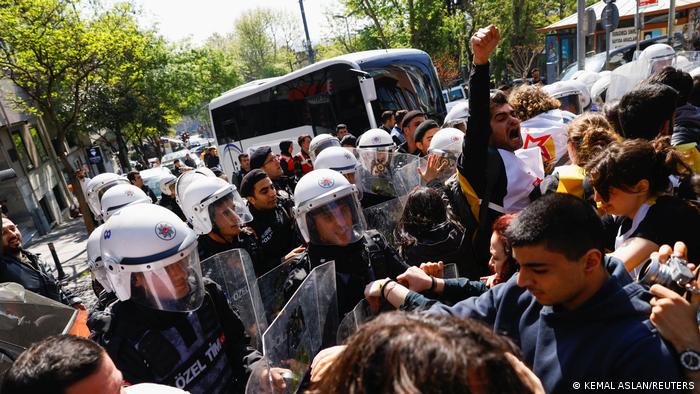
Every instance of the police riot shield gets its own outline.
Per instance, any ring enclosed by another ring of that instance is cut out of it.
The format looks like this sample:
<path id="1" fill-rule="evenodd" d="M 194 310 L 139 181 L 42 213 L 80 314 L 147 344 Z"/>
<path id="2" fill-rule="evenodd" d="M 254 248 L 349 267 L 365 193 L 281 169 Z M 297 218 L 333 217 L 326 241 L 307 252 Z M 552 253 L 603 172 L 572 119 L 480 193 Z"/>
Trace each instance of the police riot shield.
<path id="1" fill-rule="evenodd" d="M 335 335 L 338 325 L 338 314 L 336 294 L 335 267 L 334 262 L 328 262 L 313 269 L 263 335 L 263 359 L 253 371 L 249 379 L 246 393 L 295 393 L 299 391 L 313 359 L 321 349 L 335 344 Z"/>
<path id="2" fill-rule="evenodd" d="M 251 258 L 244 249 L 232 249 L 212 256 L 201 262 L 202 271 L 204 276 L 217 283 L 222 289 L 230 305 L 238 314 L 245 327 L 247 334 L 251 337 L 252 343 L 258 349 L 262 349 L 262 334 L 268 326 L 260 294 L 255 284 L 255 274 Z"/>
<path id="3" fill-rule="evenodd" d="M 404 154 L 391 151 L 380 151 L 369 149 L 354 149 L 354 153 L 358 161 L 359 167 L 361 174 L 361 187 L 363 194 L 367 194 L 388 197 L 396 197 L 406 194 L 406 186 L 403 182 L 397 175 L 401 170 L 408 171 L 407 166 L 413 166 L 416 175 L 419 158 L 415 155 Z"/>
<path id="4" fill-rule="evenodd" d="M 76 318 L 78 311 L 75 309 L 27 290 L 17 283 L 1 283 L 0 288 L 0 353 L 2 357 L 0 361 L 0 374 L 10 367 L 13 360 L 23 351 L 32 344 L 52 335 L 64 334 L 68 333 Z"/>
<path id="5" fill-rule="evenodd" d="M 379 204 L 363 209 L 368 229 L 377 230 L 384 238 L 388 244 L 395 248 L 399 247 L 395 235 L 395 230 L 402 216 L 404 207 L 408 196 L 401 196 Z"/>
<path id="6" fill-rule="evenodd" d="M 256 281 L 262 300 L 266 321 L 272 322 L 282 310 L 288 300 L 294 292 L 294 286 L 295 278 L 290 277 L 290 274 L 294 268 L 298 267 L 299 260 L 295 258 L 286 261 L 259 277 Z M 302 281 L 303 277 L 297 280 Z"/>
<path id="7" fill-rule="evenodd" d="M 354 308 L 343 317 L 338 327 L 336 342 L 340 344 L 344 343 L 347 339 L 349 337 L 357 331 L 361 325 L 377 316 L 381 311 L 374 311 L 366 299 L 362 299 Z M 459 276 L 458 269 L 455 263 L 444 265 L 443 274 L 443 278 L 458 278 Z"/>
<path id="8" fill-rule="evenodd" d="M 606 95 L 606 103 L 612 103 L 622 98 L 624 94 L 630 91 L 640 83 L 648 76 L 649 68 L 648 62 L 641 60 L 637 60 L 624 64 L 613 70 L 610 76 L 610 83 Z"/>

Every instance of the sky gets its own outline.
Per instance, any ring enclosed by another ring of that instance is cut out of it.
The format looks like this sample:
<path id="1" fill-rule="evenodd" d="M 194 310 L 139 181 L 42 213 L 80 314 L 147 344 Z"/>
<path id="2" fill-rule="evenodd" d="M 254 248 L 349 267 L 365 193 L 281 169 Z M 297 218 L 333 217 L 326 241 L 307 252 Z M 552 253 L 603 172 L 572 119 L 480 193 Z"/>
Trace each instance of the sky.
<path id="1" fill-rule="evenodd" d="M 247 10 L 260 7 L 286 11 L 298 19 L 302 27 L 299 0 L 152 0 L 135 0 L 134 2 L 142 8 L 143 12 L 141 23 L 145 26 L 150 26 L 155 24 L 162 35 L 170 41 L 176 41 L 190 37 L 193 44 L 201 44 L 214 33 L 225 34 L 233 30 L 233 23 L 236 18 Z M 312 42 L 317 43 L 323 36 L 327 24 L 324 12 L 330 9 L 340 9 L 339 0 L 304 0 L 304 8 Z M 300 31 L 304 32 L 301 26 Z"/>

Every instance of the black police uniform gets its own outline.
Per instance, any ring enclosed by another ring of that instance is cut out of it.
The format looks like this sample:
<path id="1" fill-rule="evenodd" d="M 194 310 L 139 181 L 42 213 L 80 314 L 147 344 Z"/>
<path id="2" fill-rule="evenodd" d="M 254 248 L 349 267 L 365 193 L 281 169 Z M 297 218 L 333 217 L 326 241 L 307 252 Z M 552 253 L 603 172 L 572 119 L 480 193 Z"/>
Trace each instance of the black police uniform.
<path id="1" fill-rule="evenodd" d="M 273 269 L 281 263 L 283 258 L 292 250 L 302 244 L 301 240 L 298 237 L 295 228 L 295 222 L 287 207 L 289 200 L 278 197 L 278 200 L 275 208 L 271 210 L 257 210 L 251 204 L 247 204 L 254 220 L 246 225 L 252 228 L 257 236 L 259 248 L 259 259 L 255 269 L 259 276 Z"/>
<path id="2" fill-rule="evenodd" d="M 182 210 L 178 204 L 177 205 L 176 199 L 170 196 L 165 194 L 161 194 L 161 199 L 157 204 L 168 209 L 177 215 L 181 220 L 186 221 L 187 220 Z"/>
<path id="3" fill-rule="evenodd" d="M 119 302 L 111 306 L 111 322 L 108 332 L 101 337 L 101 342 L 117 367 L 122 371 L 125 381 L 133 384 L 147 382 L 169 385 L 194 393 L 243 393 L 254 363 L 261 358 L 261 354 L 249 345 L 250 340 L 239 317 L 229 306 L 219 286 L 205 278 L 206 293 L 201 308 L 192 312 L 166 312 L 145 307 L 131 301 Z"/>
<path id="4" fill-rule="evenodd" d="M 198 251 L 200 262 L 219 253 L 238 248 L 245 249 L 252 259 L 257 274 L 259 255 L 259 249 L 255 236 L 244 231 L 242 231 L 232 243 L 224 242 L 218 242 L 206 234 L 198 236 Z"/>
<path id="5" fill-rule="evenodd" d="M 394 278 L 404 272 L 409 267 L 392 247 L 388 245 L 383 237 L 375 230 L 368 230 L 363 233 L 363 238 L 347 246 L 336 246 L 309 244 L 306 252 L 310 269 L 329 261 L 335 261 L 336 285 L 339 313 L 341 317 L 353 309 L 358 302 L 364 298 L 364 290 L 367 284 L 374 280 L 389 277 Z"/>
<path id="6" fill-rule="evenodd" d="M 9 282 L 14 282 L 20 284 L 26 289 L 33 292 L 56 301 L 69 305 L 80 303 L 80 299 L 61 287 L 60 283 L 55 280 L 50 269 L 39 257 L 39 256 L 27 251 L 22 251 L 19 258 L 6 255 L 2 256 L 2 260 L 0 263 L 0 283 Z"/>

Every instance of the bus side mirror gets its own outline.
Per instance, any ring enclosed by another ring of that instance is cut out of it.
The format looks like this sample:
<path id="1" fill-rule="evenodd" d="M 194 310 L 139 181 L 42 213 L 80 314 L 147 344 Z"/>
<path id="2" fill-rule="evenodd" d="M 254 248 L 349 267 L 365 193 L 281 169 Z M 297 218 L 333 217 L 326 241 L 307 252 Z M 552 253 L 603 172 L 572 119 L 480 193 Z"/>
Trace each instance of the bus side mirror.
<path id="1" fill-rule="evenodd" d="M 366 101 L 373 101 L 377 99 L 377 95 L 374 80 L 372 77 L 363 77 L 365 78 L 358 77 L 362 94 Z"/>

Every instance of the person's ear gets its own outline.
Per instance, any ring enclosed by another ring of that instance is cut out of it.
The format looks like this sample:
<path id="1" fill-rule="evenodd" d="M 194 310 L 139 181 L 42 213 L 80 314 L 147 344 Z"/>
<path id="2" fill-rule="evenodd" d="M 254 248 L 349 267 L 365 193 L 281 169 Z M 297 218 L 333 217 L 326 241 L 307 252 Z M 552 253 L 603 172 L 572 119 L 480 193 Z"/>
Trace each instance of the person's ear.
<path id="1" fill-rule="evenodd" d="M 636 183 L 632 189 L 633 193 L 648 193 L 649 189 L 649 181 L 646 179 L 642 179 Z"/>
<path id="2" fill-rule="evenodd" d="M 601 251 L 597 249 L 591 249 L 585 253 L 580 260 L 584 265 L 584 271 L 587 273 L 591 273 L 598 269 L 602 262 L 603 257 Z"/>

